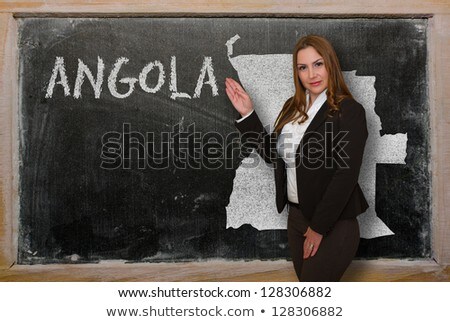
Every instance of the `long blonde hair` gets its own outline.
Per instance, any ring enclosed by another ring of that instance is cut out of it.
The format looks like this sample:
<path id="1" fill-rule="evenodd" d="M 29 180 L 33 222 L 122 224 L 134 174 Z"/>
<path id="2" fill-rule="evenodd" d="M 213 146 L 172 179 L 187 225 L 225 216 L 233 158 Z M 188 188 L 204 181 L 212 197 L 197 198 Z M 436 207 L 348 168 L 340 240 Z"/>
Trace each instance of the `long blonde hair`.
<path id="1" fill-rule="evenodd" d="M 288 99 L 285 103 L 275 122 L 274 132 L 279 133 L 285 124 L 297 120 L 301 123 L 307 120 L 306 92 L 299 78 L 297 64 L 297 55 L 299 51 L 308 47 L 312 47 L 323 57 L 325 67 L 328 73 L 328 80 L 327 101 L 330 106 L 330 112 L 339 111 L 339 104 L 343 99 L 348 97 L 353 98 L 344 80 L 338 59 L 334 49 L 328 40 L 320 36 L 312 35 L 301 37 L 295 46 L 293 54 L 293 70 L 295 90 L 294 96 Z"/>

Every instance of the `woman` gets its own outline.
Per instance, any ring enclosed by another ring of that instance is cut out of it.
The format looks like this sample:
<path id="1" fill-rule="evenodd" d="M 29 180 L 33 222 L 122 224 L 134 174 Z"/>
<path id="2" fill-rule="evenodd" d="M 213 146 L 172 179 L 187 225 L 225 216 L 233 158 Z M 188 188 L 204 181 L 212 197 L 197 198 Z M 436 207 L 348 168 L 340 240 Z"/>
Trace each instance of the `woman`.
<path id="1" fill-rule="evenodd" d="M 295 46 L 293 57 L 295 95 L 286 101 L 275 122 L 274 132 L 268 136 L 253 107 L 252 101 L 240 84 L 230 78 L 226 78 L 226 92 L 232 104 L 242 117 L 234 123 L 243 136 L 243 143 L 256 149 L 266 162 L 273 163 L 275 169 L 276 203 L 279 214 L 288 203 L 289 214 L 287 231 L 290 250 L 297 276 L 300 281 L 339 281 L 355 255 L 359 244 L 359 227 L 356 217 L 367 209 L 368 205 L 358 183 L 358 178 L 366 140 L 368 135 L 364 108 L 354 100 L 345 83 L 335 51 L 329 42 L 322 37 L 312 35 L 301 38 Z"/>

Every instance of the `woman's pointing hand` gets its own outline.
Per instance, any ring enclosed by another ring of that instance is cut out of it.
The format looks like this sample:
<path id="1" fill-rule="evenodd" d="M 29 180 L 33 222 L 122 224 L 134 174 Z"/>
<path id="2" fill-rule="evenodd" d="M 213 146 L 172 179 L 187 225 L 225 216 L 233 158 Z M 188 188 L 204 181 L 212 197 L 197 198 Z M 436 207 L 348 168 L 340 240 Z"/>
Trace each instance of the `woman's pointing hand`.
<path id="1" fill-rule="evenodd" d="M 245 116 L 249 114 L 249 113 L 253 111 L 253 105 L 251 100 L 249 96 L 239 83 L 234 80 L 230 78 L 226 78 L 225 82 L 226 88 L 226 93 L 231 102 L 236 110 L 240 113 L 241 116 Z"/>

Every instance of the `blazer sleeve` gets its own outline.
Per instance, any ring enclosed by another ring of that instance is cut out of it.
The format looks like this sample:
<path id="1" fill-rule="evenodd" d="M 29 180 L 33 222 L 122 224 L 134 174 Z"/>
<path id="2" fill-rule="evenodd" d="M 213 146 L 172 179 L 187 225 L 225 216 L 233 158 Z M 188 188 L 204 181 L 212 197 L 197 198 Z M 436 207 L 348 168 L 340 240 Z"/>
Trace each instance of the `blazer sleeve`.
<path id="1" fill-rule="evenodd" d="M 339 125 L 340 134 L 347 133 L 342 138 L 342 143 L 347 143 L 342 148 L 340 154 L 345 162 L 341 163 L 333 174 L 332 178 L 315 210 L 311 219 L 310 228 L 321 234 L 326 234 L 333 226 L 343 211 L 357 183 L 362 162 L 365 145 L 368 135 L 365 113 L 363 106 L 352 99 L 341 102 Z"/>
<path id="2" fill-rule="evenodd" d="M 276 142 L 277 138 L 275 133 L 268 134 L 257 114 L 254 110 L 249 116 L 239 122 L 235 121 L 235 125 L 242 135 L 241 138 L 241 149 L 255 149 L 258 154 L 262 157 L 265 162 L 270 163 L 274 163 L 276 159 L 277 154 L 276 149 Z"/>

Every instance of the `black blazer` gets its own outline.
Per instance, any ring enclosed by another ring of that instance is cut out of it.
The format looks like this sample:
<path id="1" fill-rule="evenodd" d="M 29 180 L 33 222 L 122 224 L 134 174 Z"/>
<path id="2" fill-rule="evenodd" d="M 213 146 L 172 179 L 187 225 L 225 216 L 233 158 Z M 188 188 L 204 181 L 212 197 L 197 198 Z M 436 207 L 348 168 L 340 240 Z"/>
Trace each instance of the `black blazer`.
<path id="1" fill-rule="evenodd" d="M 363 156 L 364 149 L 368 134 L 366 122 L 365 111 L 361 104 L 352 99 L 346 98 L 340 104 L 340 112 L 331 114 L 329 110 L 329 105 L 326 101 L 321 107 L 309 125 L 296 151 L 296 163 L 297 189 L 299 204 L 303 214 L 310 220 L 310 227 L 315 231 L 323 235 L 330 231 L 338 219 L 353 218 L 362 213 L 368 208 L 368 204 L 358 183 L 358 179 Z M 268 135 L 255 110 L 250 116 L 235 125 L 241 133 L 241 144 L 243 149 L 254 148 L 266 162 L 273 163 L 275 170 L 276 200 L 277 209 L 280 214 L 287 203 L 287 180 L 284 160 L 278 155 L 276 147 L 277 136 L 274 132 Z"/>

